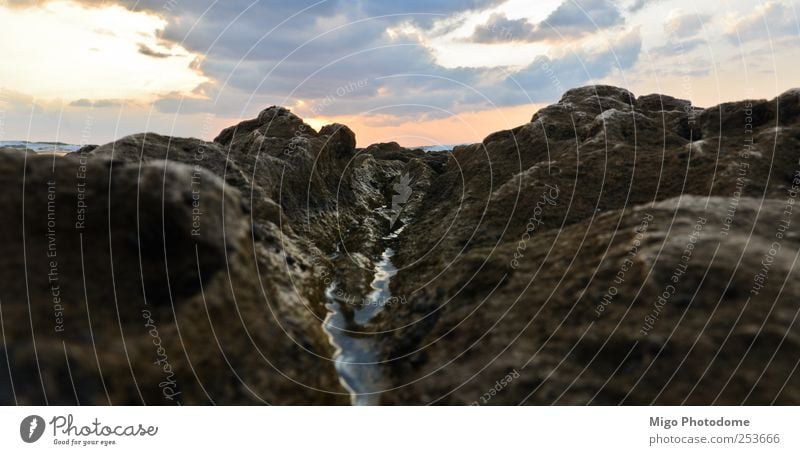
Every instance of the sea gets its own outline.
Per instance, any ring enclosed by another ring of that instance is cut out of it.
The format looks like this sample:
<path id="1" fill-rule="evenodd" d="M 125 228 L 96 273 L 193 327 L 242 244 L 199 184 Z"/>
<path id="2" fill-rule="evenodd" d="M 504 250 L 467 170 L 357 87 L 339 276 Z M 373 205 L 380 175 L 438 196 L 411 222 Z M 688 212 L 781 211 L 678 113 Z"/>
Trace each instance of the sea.
<path id="1" fill-rule="evenodd" d="M 18 149 L 29 149 L 36 152 L 47 153 L 65 153 L 77 151 L 81 147 L 80 145 L 70 144 L 59 142 L 39 142 L 17 141 L 0 141 L 0 148 L 4 147 Z M 451 151 L 456 145 L 434 145 L 428 146 L 417 147 L 427 152 L 434 152 Z"/>
<path id="2" fill-rule="evenodd" d="M 0 141 L 0 148 L 4 147 L 8 148 L 21 149 L 19 150 L 29 149 L 36 152 L 47 153 L 64 153 L 77 151 L 80 147 L 79 145 L 69 144 L 58 142 L 39 142 L 17 141 Z"/>

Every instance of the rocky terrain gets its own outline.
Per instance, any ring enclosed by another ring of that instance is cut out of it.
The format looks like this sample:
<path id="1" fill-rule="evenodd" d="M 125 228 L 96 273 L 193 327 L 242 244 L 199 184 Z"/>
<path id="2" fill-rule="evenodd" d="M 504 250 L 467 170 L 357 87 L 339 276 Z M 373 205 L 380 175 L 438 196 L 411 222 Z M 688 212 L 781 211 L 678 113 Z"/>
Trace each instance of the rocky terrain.
<path id="1" fill-rule="evenodd" d="M 569 90 L 558 103 L 538 111 L 529 123 L 448 152 L 413 151 L 390 142 L 357 149 L 355 135 L 346 125 L 328 125 L 317 131 L 285 108 L 269 107 L 257 117 L 222 131 L 213 142 L 146 134 L 128 136 L 110 144 L 86 147 L 62 157 L 9 149 L 0 150 L 3 222 L 0 261 L 0 366 L 0 403 L 32 404 L 800 404 L 800 334 L 796 325 L 800 293 L 794 271 L 800 245 L 795 200 L 800 181 L 800 91 L 789 91 L 772 100 L 747 100 L 704 109 L 665 95 L 636 96 L 620 87 L 592 86 Z"/>

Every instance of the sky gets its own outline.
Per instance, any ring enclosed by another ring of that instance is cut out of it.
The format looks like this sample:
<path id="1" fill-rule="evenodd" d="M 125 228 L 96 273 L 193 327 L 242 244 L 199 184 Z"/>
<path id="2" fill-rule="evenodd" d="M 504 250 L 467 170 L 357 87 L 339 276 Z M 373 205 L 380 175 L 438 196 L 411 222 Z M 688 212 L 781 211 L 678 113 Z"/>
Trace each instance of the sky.
<path id="1" fill-rule="evenodd" d="M 0 0 L 0 140 L 58 141 L 76 144 L 101 144 L 132 133 L 149 132 L 211 140 L 223 128 L 255 116 L 270 105 L 285 105 L 315 128 L 334 122 L 348 124 L 356 133 L 359 146 L 392 141 L 408 146 L 480 142 L 489 133 L 527 123 L 539 108 L 555 102 L 570 88 L 598 83 L 622 86 L 638 95 L 661 93 L 687 99 L 702 107 L 745 98 L 771 98 L 800 84 L 800 0 L 434 0 L 379 1 L 373 0 Z"/>

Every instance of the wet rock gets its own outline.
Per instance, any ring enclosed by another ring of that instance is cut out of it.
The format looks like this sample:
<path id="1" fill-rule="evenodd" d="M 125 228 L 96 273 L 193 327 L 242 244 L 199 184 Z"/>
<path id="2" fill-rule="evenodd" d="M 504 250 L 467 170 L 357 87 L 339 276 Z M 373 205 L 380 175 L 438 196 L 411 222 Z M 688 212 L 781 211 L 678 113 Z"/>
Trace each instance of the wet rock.
<path id="1" fill-rule="evenodd" d="M 81 147 L 74 153 L 81 154 L 90 152 L 98 147 L 98 145 L 86 145 Z"/>
<path id="2" fill-rule="evenodd" d="M 650 94 L 636 98 L 636 107 L 637 109 L 649 112 L 668 111 L 681 111 L 685 112 L 689 109 L 691 109 L 691 101 L 676 98 L 668 95 Z"/>
<path id="3" fill-rule="evenodd" d="M 428 153 L 389 142 L 356 149 L 355 133 L 338 123 L 315 130 L 285 108 L 273 107 L 220 133 L 214 142 L 140 134 L 58 158 L 0 152 L 4 209 L 25 225 L 7 223 L 2 233 L 9 240 L 0 266 L 4 279 L 0 289 L 6 340 L 2 356 L 12 365 L 12 376 L 0 377 L 0 393 L 24 402 L 95 403 L 221 403 L 321 404 L 350 402 L 333 362 L 337 346 L 322 320 L 343 320 L 355 346 L 380 364 L 353 376 L 374 379 L 370 403 L 399 404 L 683 404 L 795 404 L 800 402 L 800 385 L 792 354 L 800 342 L 793 324 L 800 289 L 792 282 L 793 259 L 800 247 L 793 201 L 800 186 L 800 91 L 791 90 L 770 101 L 740 101 L 702 109 L 685 100 L 656 94 L 637 97 L 623 88 L 600 85 L 570 89 L 558 103 L 539 110 L 529 123 L 487 136 L 481 143 L 457 146 L 452 152 Z M 48 253 L 48 182 L 54 177 L 57 206 L 55 217 L 65 332 L 56 332 Z M 84 167 L 89 210 L 83 235 L 75 229 L 79 172 Z M 367 320 L 358 320 L 373 291 L 388 299 Z M 154 364 L 153 337 L 160 339 L 172 374 Z M 193 235 L 195 208 L 202 212 L 200 236 Z M 33 351 L 48 362 L 39 374 Z M 79 383 L 64 381 L 64 370 L 79 378 Z"/>
<path id="4" fill-rule="evenodd" d="M 284 107 L 273 106 L 260 112 L 256 119 L 243 121 L 237 125 L 224 129 L 213 141 L 232 149 L 245 147 L 256 143 L 264 137 L 290 138 L 301 131 L 305 134 L 311 134 L 314 130 L 303 123 L 301 119 Z"/>
<path id="5" fill-rule="evenodd" d="M 746 100 L 736 102 L 726 103 L 706 109 L 699 114 L 698 121 L 704 137 L 715 137 L 724 136 L 729 137 L 747 134 L 745 124 L 756 128 L 765 126 L 769 123 L 775 124 L 775 103 L 770 103 L 765 100 Z"/>
<path id="6" fill-rule="evenodd" d="M 632 93 L 625 89 L 613 86 L 603 85 L 593 85 L 567 90 L 559 102 L 561 104 L 571 103 L 592 105 L 590 104 L 597 104 L 601 110 L 606 110 L 612 108 L 619 108 L 623 110 L 629 109 L 636 99 Z"/>
<path id="7" fill-rule="evenodd" d="M 332 151 L 339 157 L 348 157 L 354 153 L 356 144 L 356 138 L 354 133 L 347 126 L 339 124 L 332 124 L 321 127 L 320 135 L 329 136 L 332 144 Z"/>
<path id="8" fill-rule="evenodd" d="M 797 125 L 798 114 L 800 114 L 800 89 L 794 88 L 783 93 L 774 101 L 777 106 L 778 117 L 780 124 L 784 126 Z"/>
<path id="9" fill-rule="evenodd" d="M 790 354 L 800 340 L 788 320 L 775 316 L 774 308 L 793 315 L 800 307 L 792 297 L 800 288 L 784 281 L 792 272 L 792 261 L 800 246 L 797 237 L 783 243 L 768 274 L 780 284 L 751 293 L 776 232 L 775 219 L 781 219 L 784 202 L 741 199 L 734 223 L 728 228 L 717 216 L 730 202 L 724 198 L 684 197 L 609 213 L 559 231 L 548 231 L 532 239 L 517 262 L 511 263 L 520 244 L 509 242 L 495 249 L 471 250 L 449 268 L 447 278 L 436 282 L 445 290 L 435 301 L 444 305 L 431 314 L 429 304 L 413 313 L 423 327 L 430 318 L 434 327 L 424 336 L 410 330 L 398 336 L 406 346 L 393 356 L 423 356 L 426 360 L 413 369 L 398 361 L 396 389 L 384 393 L 384 403 L 495 404 L 710 404 L 768 403 L 774 399 L 788 404 L 799 401 L 800 379 L 791 372 L 795 361 Z M 487 396 L 497 381 L 513 372 L 514 381 Z"/>
<path id="10" fill-rule="evenodd" d="M 513 370 L 520 375 L 492 403 L 682 403 L 761 403 L 798 401 L 798 378 L 756 357 L 757 338 L 750 353 L 740 345 L 721 350 L 708 378 L 702 376 L 723 336 L 743 329 L 730 323 L 737 317 L 719 318 L 716 301 L 742 313 L 751 328 L 766 320 L 765 349 L 791 349 L 774 342 L 789 326 L 770 325 L 769 308 L 773 303 L 792 315 L 795 305 L 761 294 L 746 304 L 748 289 L 769 246 L 798 176 L 798 130 L 792 126 L 775 128 L 768 106 L 780 106 L 779 101 L 733 103 L 701 110 L 673 97 L 649 96 L 635 100 L 629 91 L 590 87 L 569 91 L 558 104 L 541 109 L 529 124 L 488 136 L 481 144 L 455 147 L 445 173 L 435 178 L 420 204 L 421 216 L 404 230 L 395 260 L 400 271 L 393 280 L 392 293 L 421 301 L 402 306 L 375 322 L 374 330 L 390 330 L 395 361 L 396 388 L 384 395 L 384 403 L 472 403 Z M 635 329 L 670 280 L 670 273 L 684 249 L 687 231 L 701 214 L 709 220 L 696 255 L 698 266 L 688 271 L 670 299 L 671 316 L 660 315 L 663 324 L 641 340 Z M 659 247 L 636 257 L 651 262 L 627 272 L 623 285 L 614 283 L 642 212 L 655 211 L 649 234 Z M 621 313 L 595 321 L 590 312 L 613 285 L 621 297 L 621 286 L 636 286 L 618 300 Z M 765 198 L 768 211 L 747 240 L 760 201 L 743 197 Z M 656 353 L 673 330 L 681 333 L 657 359 Z M 731 379 L 728 385 L 707 386 L 704 381 L 720 376 Z M 788 258 L 797 247 L 794 238 L 782 247 Z M 792 268 L 784 261 L 777 280 L 783 280 Z M 792 113 L 791 90 L 782 109 Z M 421 325 L 433 327 L 427 335 L 411 328 Z M 679 209 L 676 197 L 696 194 L 700 199 L 684 198 Z M 784 380 L 791 384 L 791 392 L 779 390 Z M 699 340 L 693 352 L 685 340 Z M 770 379 L 756 381 L 762 369 Z M 707 320 L 712 324 L 704 334 L 700 329 Z M 431 300 L 429 289 L 443 290 Z M 721 117 L 721 129 L 709 127 Z M 415 358 L 413 367 L 399 359 Z M 691 354 L 685 365 L 679 363 L 685 354 Z M 753 140 L 743 132 L 747 124 Z M 719 246 L 717 258 L 709 259 Z"/>
<path id="11" fill-rule="evenodd" d="M 0 380 L 3 403 L 36 404 L 149 404 L 252 403 L 333 403 L 346 401 L 334 371 L 327 362 L 318 364 L 318 355 L 333 354 L 302 292 L 296 291 L 309 277 L 288 271 L 281 254 L 255 254 L 249 224 L 240 207 L 240 193 L 206 170 L 173 162 L 153 160 L 142 164 L 86 157 L 56 158 L 3 150 L 0 159 L 3 211 L 20 223 L 3 223 L 0 232 L 7 239 L 2 248 L 0 297 L 3 307 L 5 352 L 12 369 Z"/>

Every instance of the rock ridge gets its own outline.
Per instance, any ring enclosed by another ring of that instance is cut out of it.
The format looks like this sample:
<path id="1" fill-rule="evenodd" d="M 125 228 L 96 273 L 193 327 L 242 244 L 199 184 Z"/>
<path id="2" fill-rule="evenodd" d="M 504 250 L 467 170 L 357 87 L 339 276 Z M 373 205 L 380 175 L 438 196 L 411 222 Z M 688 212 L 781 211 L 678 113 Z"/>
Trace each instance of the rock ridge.
<path id="1" fill-rule="evenodd" d="M 535 112 L 530 122 L 447 152 L 427 152 L 390 142 L 358 148 L 354 131 L 338 123 L 315 129 L 285 107 L 273 106 L 223 131 L 211 142 L 143 132 L 56 158 L 9 150 L 0 151 L 2 206 L 12 223 L 3 224 L 0 296 L 4 334 L 0 355 L 11 368 L 0 376 L 0 402 L 26 404 L 345 404 L 352 401 L 387 404 L 798 404 L 800 381 L 793 356 L 800 344 L 793 317 L 800 309 L 792 259 L 800 249 L 793 202 L 800 184 L 800 89 L 789 90 L 770 100 L 744 100 L 701 109 L 687 100 L 656 94 L 637 96 L 623 88 L 598 85 L 567 90 L 558 102 Z M 375 360 L 341 369 L 348 355 Z M 762 269 L 765 256 L 772 262 L 767 278 Z M 498 391 L 494 384 L 510 375 L 511 379 Z"/>

